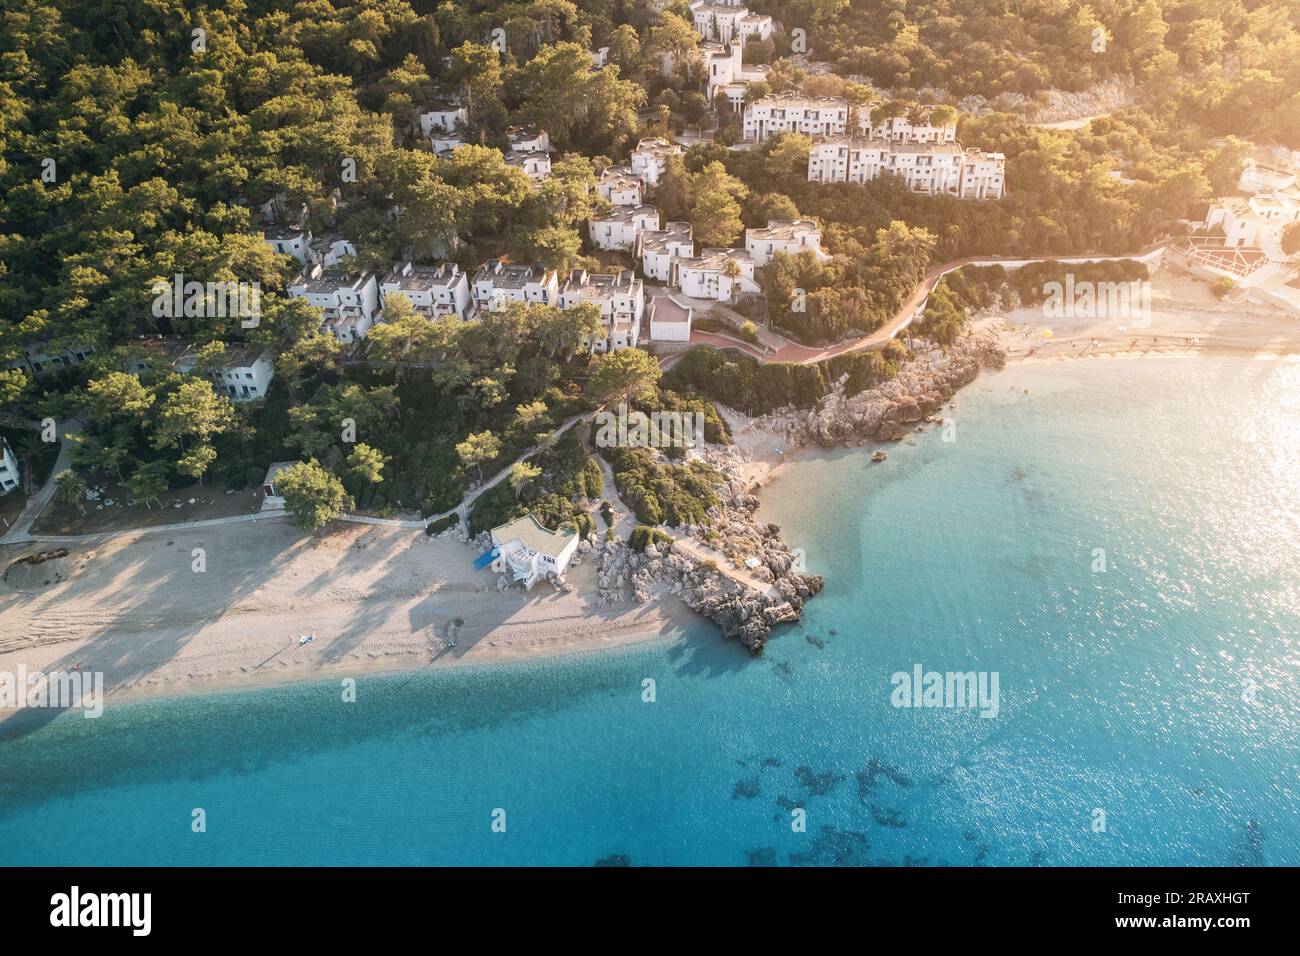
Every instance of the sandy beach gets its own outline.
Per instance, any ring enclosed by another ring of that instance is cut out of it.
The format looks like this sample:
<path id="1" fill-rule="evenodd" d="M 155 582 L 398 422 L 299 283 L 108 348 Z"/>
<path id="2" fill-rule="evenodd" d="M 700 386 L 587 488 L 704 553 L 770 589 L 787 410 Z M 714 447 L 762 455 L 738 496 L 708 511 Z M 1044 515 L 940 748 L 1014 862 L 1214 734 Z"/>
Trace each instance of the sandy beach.
<path id="1" fill-rule="evenodd" d="M 498 593 L 494 573 L 472 569 L 473 552 L 461 542 L 403 529 L 347 524 L 306 538 L 282 518 L 188 530 L 129 534 L 69 548 L 69 556 L 39 564 L 12 567 L 0 587 L 0 671 L 102 670 L 111 698 L 152 693 L 173 693 L 348 675 L 379 669 L 405 669 L 530 657 L 618 645 L 670 635 L 695 617 L 672 595 L 643 605 L 598 609 L 588 600 L 595 592 L 592 563 L 584 562 L 568 574 L 575 590 L 565 594 L 542 582 L 526 595 L 517 588 Z M 0 548 L 4 566 L 36 549 L 30 545 Z M 193 550 L 202 548 L 205 571 L 193 571 Z M 317 640 L 302 646 L 298 638 L 312 633 Z"/>

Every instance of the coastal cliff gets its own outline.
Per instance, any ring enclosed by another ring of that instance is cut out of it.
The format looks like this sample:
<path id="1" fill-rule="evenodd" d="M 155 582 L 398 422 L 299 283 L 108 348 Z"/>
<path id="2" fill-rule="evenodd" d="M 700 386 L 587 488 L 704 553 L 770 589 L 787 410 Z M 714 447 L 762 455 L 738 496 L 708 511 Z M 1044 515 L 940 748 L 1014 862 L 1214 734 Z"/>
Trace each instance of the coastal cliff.
<path id="1" fill-rule="evenodd" d="M 758 420 L 762 427 L 783 437 L 793 446 L 817 445 L 828 448 L 871 441 L 898 441 L 925 420 L 936 421 L 937 414 L 959 389 L 975 380 L 982 368 L 1002 369 L 1006 361 L 1005 352 L 991 332 L 967 332 L 945 350 L 937 347 L 918 349 L 915 358 L 905 364 L 894 377 L 877 386 L 852 395 L 846 395 L 843 380 L 836 383 L 829 394 L 813 409 L 777 411 Z"/>

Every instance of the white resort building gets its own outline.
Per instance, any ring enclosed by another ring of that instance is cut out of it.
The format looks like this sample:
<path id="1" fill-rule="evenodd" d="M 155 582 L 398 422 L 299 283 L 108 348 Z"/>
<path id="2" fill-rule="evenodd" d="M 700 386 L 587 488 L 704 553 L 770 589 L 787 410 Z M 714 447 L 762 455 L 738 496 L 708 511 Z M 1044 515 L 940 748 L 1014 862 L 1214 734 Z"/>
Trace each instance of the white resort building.
<path id="1" fill-rule="evenodd" d="M 1215 275 L 1229 277 L 1272 302 L 1300 312 L 1300 276 L 1292 259 L 1283 249 L 1283 238 L 1290 227 L 1300 228 L 1300 187 L 1293 186 L 1288 189 L 1256 192 L 1248 197 L 1235 196 L 1219 200 L 1211 206 L 1204 220 L 1187 240 L 1184 249 L 1189 266 Z"/>
<path id="2" fill-rule="evenodd" d="M 840 136 L 815 140 L 809 152 L 808 179 L 817 183 L 866 183 L 887 174 L 900 176 L 912 191 L 933 195 L 944 194 L 973 199 L 999 199 L 1003 194 L 1005 183 L 1005 156 L 1000 153 L 985 153 L 979 150 L 964 150 L 956 143 L 914 143 Z"/>
<path id="3" fill-rule="evenodd" d="M 820 247 L 821 234 L 818 224 L 811 220 L 769 220 L 767 228 L 746 228 L 745 248 L 752 258 L 755 268 L 763 268 L 777 252 L 796 255 L 804 251 L 811 251 L 822 261 L 830 258 Z"/>
<path id="4" fill-rule="evenodd" d="M 274 376 L 273 356 L 270 350 L 245 343 L 225 343 L 223 355 L 205 373 L 220 392 L 234 401 L 249 401 L 265 397 Z M 185 375 L 194 374 L 198 364 L 199 344 L 192 338 L 180 336 L 146 336 L 133 341 L 125 348 L 126 355 L 122 363 L 123 370 L 130 374 L 140 375 L 169 369 Z"/>
<path id="5" fill-rule="evenodd" d="M 725 43 L 735 42 L 742 44 L 752 37 L 760 39 L 769 39 L 772 35 L 774 27 L 772 16 L 754 14 L 738 2 L 734 3 L 723 0 L 693 0 L 688 6 L 694 27 L 703 40 Z"/>
<path id="6" fill-rule="evenodd" d="M 615 351 L 635 346 L 640 337 L 642 321 L 645 309 L 645 292 L 643 283 L 632 271 L 622 270 L 614 275 L 591 273 L 579 269 L 570 275 L 560 292 L 560 306 L 567 309 L 586 304 L 597 305 L 606 329 L 606 337 L 588 343 L 593 352 Z"/>
<path id="7" fill-rule="evenodd" d="M 509 302 L 535 303 L 554 306 L 559 304 L 559 286 L 556 272 L 538 266 L 523 264 L 512 264 L 503 259 L 492 259 L 484 263 L 475 274 L 472 293 L 475 309 L 487 311 L 502 311 Z"/>
<path id="8" fill-rule="evenodd" d="M 437 265 L 417 266 L 408 260 L 397 265 L 382 281 L 381 290 L 386 300 L 389 295 L 398 294 L 405 296 L 416 310 L 431 319 L 452 315 L 465 319 L 469 317 L 471 303 L 468 278 L 457 264 L 444 262 Z"/>
<path id="9" fill-rule="evenodd" d="M 490 533 L 492 545 L 493 570 L 510 574 L 514 581 L 522 581 L 527 590 L 551 572 L 560 577 L 564 574 L 577 549 L 579 541 L 578 535 L 572 531 L 551 531 L 542 526 L 531 513 L 492 529 Z"/>
<path id="10" fill-rule="evenodd" d="M 744 110 L 746 89 L 750 83 L 766 80 L 770 67 L 766 65 L 744 66 L 741 44 L 719 45 L 713 48 L 702 51 L 706 74 L 706 99 L 716 110 L 721 108 L 720 98 L 724 96 L 733 116 L 740 114 Z"/>
<path id="11" fill-rule="evenodd" d="M 764 97 L 744 106 L 743 135 L 745 139 L 759 141 L 783 133 L 800 133 L 810 136 L 835 137 L 849 134 L 851 118 L 855 115 L 854 135 L 866 139 L 879 139 L 897 143 L 956 143 L 956 120 L 939 126 L 929 124 L 927 108 L 920 108 L 920 116 L 907 115 L 883 117 L 879 123 L 873 123 L 871 116 L 878 102 L 870 102 L 851 108 L 847 99 L 836 97 L 814 97 L 792 92 L 783 92 Z"/>
<path id="12" fill-rule="evenodd" d="M 644 181 L 628 167 L 609 167 L 601 175 L 597 184 L 597 194 L 615 206 L 640 206 L 644 198 Z"/>
<path id="13" fill-rule="evenodd" d="M 635 254 L 642 233 L 647 230 L 657 230 L 659 226 L 659 214 L 655 207 L 646 205 L 615 207 L 608 215 L 594 216 L 589 220 L 589 233 L 592 244 L 597 248 L 605 251 L 618 250 L 630 250 Z"/>
<path id="14" fill-rule="evenodd" d="M 646 230 L 641 235 L 641 257 L 643 273 L 649 278 L 674 286 L 677 281 L 677 263 L 680 259 L 693 257 L 694 251 L 691 223 L 687 222 L 669 222 L 660 230 Z"/>
<path id="15" fill-rule="evenodd" d="M 656 187 L 666 168 L 668 158 L 673 155 L 681 155 L 685 152 L 682 147 L 663 138 L 646 138 L 640 140 L 636 148 L 630 153 L 629 164 L 630 171 L 642 180 L 647 187 Z"/>
<path id="16" fill-rule="evenodd" d="M 758 293 L 761 287 L 754 281 L 754 261 L 747 251 L 735 249 L 704 249 L 698 257 L 684 258 L 677 263 L 678 273 L 678 288 L 687 296 L 718 301 L 733 301 L 739 293 Z"/>
<path id="17" fill-rule="evenodd" d="M 378 283 L 373 273 L 366 271 L 350 273 L 320 264 L 313 264 L 304 269 L 290 283 L 287 290 L 290 298 L 302 298 L 323 311 L 322 330 L 328 329 L 341 342 L 347 344 L 356 342 L 365 337 L 380 312 Z"/>
<path id="18" fill-rule="evenodd" d="M 656 342 L 689 342 L 694 309 L 688 305 L 683 305 L 669 295 L 652 296 L 648 304 L 650 339 Z"/>
<path id="19" fill-rule="evenodd" d="M 20 475 L 18 461 L 6 439 L 0 435 L 0 497 L 7 494 L 19 486 Z"/>

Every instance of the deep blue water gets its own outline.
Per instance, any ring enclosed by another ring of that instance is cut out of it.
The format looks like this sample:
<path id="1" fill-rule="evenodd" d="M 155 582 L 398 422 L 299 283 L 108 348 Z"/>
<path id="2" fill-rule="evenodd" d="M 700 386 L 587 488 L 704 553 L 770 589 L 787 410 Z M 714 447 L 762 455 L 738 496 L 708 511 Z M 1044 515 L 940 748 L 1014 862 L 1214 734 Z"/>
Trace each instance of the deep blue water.
<path id="1" fill-rule="evenodd" d="M 869 450 L 841 451 L 794 469 L 764 492 L 764 510 L 828 583 L 801 623 L 781 631 L 758 661 L 702 625 L 676 639 L 525 665 L 492 665 L 360 678 L 357 703 L 342 704 L 338 682 L 112 705 L 98 721 L 68 714 L 21 738 L 0 741 L 0 864 L 587 864 L 619 855 L 634 864 L 1300 864 L 1300 363 L 1173 359 L 1030 366 L 988 376 L 959 395 L 954 442 L 935 429 L 890 448 L 887 464 L 869 464 Z M 998 672 L 1000 713 L 988 720 L 974 710 L 892 707 L 890 675 L 919 663 L 930 670 Z M 192 809 L 206 811 L 207 833 L 191 833 Z M 807 832 L 792 832 L 793 809 L 806 811 Z M 656 681 L 656 702 L 642 702 L 643 679 Z M 505 809 L 505 833 L 491 830 L 495 809 Z"/>

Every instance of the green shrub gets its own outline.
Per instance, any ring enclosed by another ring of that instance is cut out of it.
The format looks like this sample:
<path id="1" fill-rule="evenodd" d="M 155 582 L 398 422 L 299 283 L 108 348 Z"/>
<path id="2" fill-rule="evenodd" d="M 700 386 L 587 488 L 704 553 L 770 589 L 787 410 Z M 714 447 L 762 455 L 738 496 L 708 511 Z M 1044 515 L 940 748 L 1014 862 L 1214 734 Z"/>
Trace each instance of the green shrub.
<path id="1" fill-rule="evenodd" d="M 634 530 L 630 539 L 630 545 L 633 550 L 639 553 L 644 551 L 651 542 L 657 545 L 664 543 L 670 543 L 674 540 L 672 536 L 658 529 L 639 524 Z"/>

